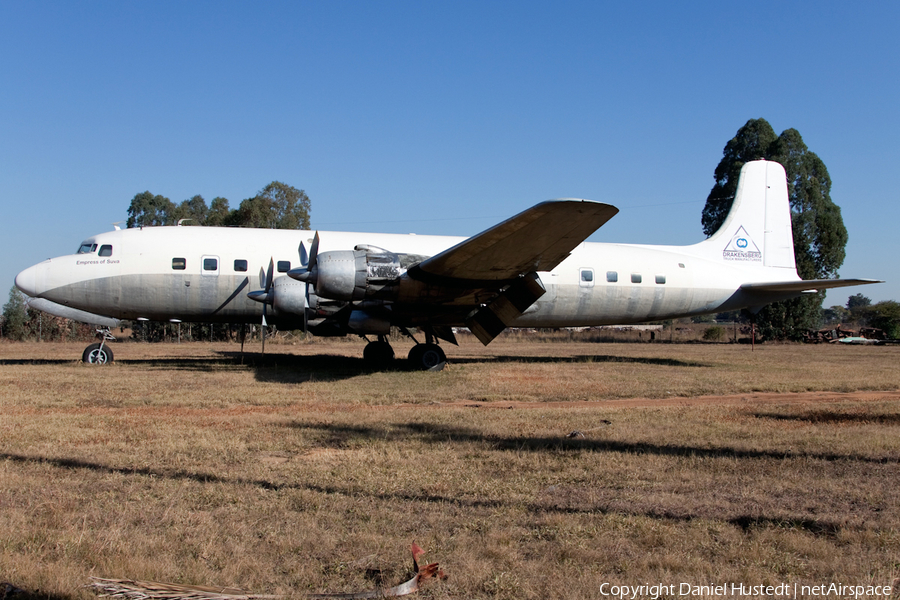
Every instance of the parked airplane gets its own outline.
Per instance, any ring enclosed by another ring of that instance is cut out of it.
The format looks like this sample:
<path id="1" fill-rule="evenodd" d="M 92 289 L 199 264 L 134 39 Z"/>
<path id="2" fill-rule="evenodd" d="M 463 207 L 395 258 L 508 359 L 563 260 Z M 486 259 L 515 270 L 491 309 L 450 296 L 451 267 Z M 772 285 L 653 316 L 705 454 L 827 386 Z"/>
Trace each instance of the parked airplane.
<path id="1" fill-rule="evenodd" d="M 95 235 L 84 240 L 76 254 L 50 259 L 18 273 L 15 285 L 27 295 L 42 300 L 41 309 L 90 322 L 115 319 L 225 323 L 272 323 L 283 329 L 306 329 L 315 335 L 334 336 L 353 334 L 378 336 L 365 347 L 364 357 L 383 363 L 395 357 L 386 337 L 392 326 L 422 330 L 427 341 L 414 345 L 407 358 L 415 365 L 426 369 L 447 360 L 438 340 L 456 343 L 452 327 L 466 326 L 486 345 L 507 327 L 561 327 L 635 323 L 747 308 L 754 313 L 769 303 L 828 288 L 875 283 L 866 279 L 802 280 L 796 273 L 785 170 L 777 162 L 753 161 L 743 167 L 734 204 L 724 224 L 713 236 L 697 244 L 679 247 L 583 242 L 619 211 L 609 204 L 567 198 L 541 203 L 471 238 L 387 234 L 177 226 L 132 228 Z M 113 357 L 104 342 L 87 347 L 84 361 L 104 363 Z"/>

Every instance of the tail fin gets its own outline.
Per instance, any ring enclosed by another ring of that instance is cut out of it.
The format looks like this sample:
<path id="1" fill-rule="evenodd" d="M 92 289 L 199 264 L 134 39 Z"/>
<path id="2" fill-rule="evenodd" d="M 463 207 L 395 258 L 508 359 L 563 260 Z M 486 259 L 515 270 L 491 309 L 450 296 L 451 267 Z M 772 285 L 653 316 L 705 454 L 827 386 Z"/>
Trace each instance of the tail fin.
<path id="1" fill-rule="evenodd" d="M 785 170 L 780 163 L 760 160 L 746 163 L 742 168 L 734 201 L 726 220 L 714 235 L 694 247 L 706 257 L 740 265 L 786 269 L 795 277 L 796 270 L 794 254 L 790 209 Z"/>

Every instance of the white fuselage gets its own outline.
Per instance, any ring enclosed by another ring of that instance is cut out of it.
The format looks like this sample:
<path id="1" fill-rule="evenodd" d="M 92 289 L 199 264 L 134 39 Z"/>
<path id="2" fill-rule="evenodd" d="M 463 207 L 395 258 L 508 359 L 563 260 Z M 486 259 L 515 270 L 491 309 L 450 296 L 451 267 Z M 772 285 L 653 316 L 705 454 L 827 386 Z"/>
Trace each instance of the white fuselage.
<path id="1" fill-rule="evenodd" d="M 149 227 L 114 231 L 89 237 L 81 246 L 85 252 L 50 259 L 23 271 L 15 283 L 30 296 L 44 298 L 66 306 L 113 318 L 208 322 L 259 322 L 261 306 L 247 297 L 248 292 L 262 288 L 270 260 L 275 266 L 274 277 L 284 277 L 287 270 L 301 266 L 301 258 L 312 243 L 312 231 L 200 227 Z M 554 327 L 633 323 L 728 310 L 778 300 L 747 297 L 739 289 L 743 283 L 773 280 L 772 270 L 739 263 L 725 263 L 710 257 L 703 244 L 681 247 L 593 243 L 583 242 L 553 271 L 538 273 L 547 292 L 513 322 L 514 327 Z M 393 252 L 430 257 L 464 240 L 460 237 L 340 232 L 321 232 L 319 252 L 350 249 L 360 244 L 377 246 Z M 298 316 L 273 313 L 271 318 L 297 324 Z M 783 269 L 779 279 L 799 279 L 793 269 Z"/>

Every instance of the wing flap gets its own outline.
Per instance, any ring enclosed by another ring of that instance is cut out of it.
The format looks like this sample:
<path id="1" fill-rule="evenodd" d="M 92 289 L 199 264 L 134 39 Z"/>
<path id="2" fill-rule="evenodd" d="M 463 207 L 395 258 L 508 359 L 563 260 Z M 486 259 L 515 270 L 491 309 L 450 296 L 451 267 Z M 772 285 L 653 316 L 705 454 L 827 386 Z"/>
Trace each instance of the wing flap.
<path id="1" fill-rule="evenodd" d="M 436 278 L 466 281 L 505 281 L 529 272 L 552 270 L 570 254 L 572 250 L 617 213 L 619 209 L 607 204 L 583 200 L 560 199 L 541 203 L 424 261 L 411 270 L 411 276 L 418 278 Z"/>

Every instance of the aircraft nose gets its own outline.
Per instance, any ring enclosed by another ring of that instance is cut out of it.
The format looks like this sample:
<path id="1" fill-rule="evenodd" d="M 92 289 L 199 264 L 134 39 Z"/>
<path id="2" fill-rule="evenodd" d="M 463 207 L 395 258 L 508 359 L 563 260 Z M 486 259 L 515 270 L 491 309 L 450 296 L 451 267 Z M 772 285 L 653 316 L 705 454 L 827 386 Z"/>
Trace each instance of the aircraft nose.
<path id="1" fill-rule="evenodd" d="M 45 263 L 43 263 L 27 268 L 18 274 L 15 279 L 15 284 L 17 288 L 30 297 L 38 297 L 44 290 L 44 274 L 46 270 Z"/>

